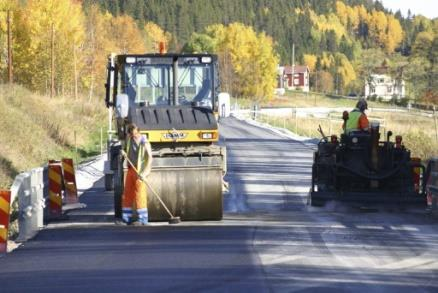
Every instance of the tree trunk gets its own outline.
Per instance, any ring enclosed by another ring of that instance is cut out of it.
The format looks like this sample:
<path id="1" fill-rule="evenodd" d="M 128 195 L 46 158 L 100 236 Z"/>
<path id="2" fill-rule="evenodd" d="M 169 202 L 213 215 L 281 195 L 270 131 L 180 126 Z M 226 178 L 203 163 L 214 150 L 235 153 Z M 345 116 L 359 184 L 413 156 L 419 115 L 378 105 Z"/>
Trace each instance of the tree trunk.
<path id="1" fill-rule="evenodd" d="M 7 38 L 8 62 L 8 81 L 11 85 L 13 82 L 13 74 L 12 55 L 12 40 L 11 21 L 11 12 L 9 9 L 7 12 Z"/>
<path id="2" fill-rule="evenodd" d="M 54 46 L 55 39 L 54 32 L 54 25 L 52 22 L 51 27 L 51 89 L 50 96 L 52 99 L 55 95 L 55 65 Z"/>
<path id="3" fill-rule="evenodd" d="M 74 44 L 73 49 L 74 73 L 74 95 L 76 101 L 78 98 L 78 77 L 77 66 L 76 51 L 76 47 Z"/>
<path id="4" fill-rule="evenodd" d="M 94 85 L 94 71 L 92 71 L 91 74 L 90 88 L 89 93 L 89 101 L 90 103 L 93 97 Z"/>

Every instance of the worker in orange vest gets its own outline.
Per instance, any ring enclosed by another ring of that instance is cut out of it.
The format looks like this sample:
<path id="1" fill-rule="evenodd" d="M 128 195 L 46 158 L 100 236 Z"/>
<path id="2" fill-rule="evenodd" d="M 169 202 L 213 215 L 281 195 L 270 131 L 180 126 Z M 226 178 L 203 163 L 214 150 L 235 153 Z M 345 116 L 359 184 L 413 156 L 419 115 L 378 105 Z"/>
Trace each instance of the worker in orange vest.
<path id="1" fill-rule="evenodd" d="M 137 126 L 133 123 L 128 126 L 128 138 L 126 142 L 126 152 L 125 154 L 131 163 L 128 162 L 128 168 L 125 183 L 124 193 L 122 197 L 122 219 L 127 224 L 134 224 L 146 225 L 148 222 L 147 198 L 146 185 L 142 178 L 146 178 L 151 173 L 152 159 L 152 148 L 146 136 L 140 134 Z M 138 222 L 132 222 L 134 209 L 136 209 L 138 217 Z"/>
<path id="2" fill-rule="evenodd" d="M 348 135 L 350 132 L 357 131 L 368 131 L 369 129 L 369 123 L 366 113 L 365 115 L 365 110 L 368 109 L 367 103 L 365 99 L 361 98 L 357 103 L 355 109 L 354 109 L 349 113 L 348 118 L 344 124 L 343 123 L 343 128 L 346 132 Z"/>

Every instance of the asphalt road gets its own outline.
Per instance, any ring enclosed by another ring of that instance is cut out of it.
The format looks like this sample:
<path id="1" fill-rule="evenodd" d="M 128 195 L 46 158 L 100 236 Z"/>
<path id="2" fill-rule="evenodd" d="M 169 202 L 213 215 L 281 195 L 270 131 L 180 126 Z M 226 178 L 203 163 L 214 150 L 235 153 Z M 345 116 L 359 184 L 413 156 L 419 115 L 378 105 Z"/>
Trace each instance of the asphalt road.
<path id="1" fill-rule="evenodd" d="M 306 205 L 313 151 L 312 145 L 288 139 L 269 130 L 250 125 L 232 118 L 221 120 L 221 142 L 228 146 L 228 172 L 225 179 L 230 183 L 230 192 L 224 195 L 224 219 L 220 222 L 187 222 L 176 225 L 158 224 L 145 227 L 116 226 L 113 222 L 111 193 L 104 192 L 102 180 L 98 182 L 80 198 L 89 206 L 85 209 L 71 213 L 69 220 L 50 224 L 35 238 L 0 260 L 0 292 L 152 292 L 394 292 L 438 292 L 438 220 L 417 209 L 398 210 L 385 208 L 366 213 L 352 206 L 333 203 L 324 208 L 311 208 Z"/>

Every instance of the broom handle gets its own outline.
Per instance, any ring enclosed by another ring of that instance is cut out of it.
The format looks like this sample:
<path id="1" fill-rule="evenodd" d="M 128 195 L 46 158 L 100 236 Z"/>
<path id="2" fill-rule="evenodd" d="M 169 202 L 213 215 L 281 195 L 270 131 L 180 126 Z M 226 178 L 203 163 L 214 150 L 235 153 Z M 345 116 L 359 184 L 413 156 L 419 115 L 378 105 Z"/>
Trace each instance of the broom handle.
<path id="1" fill-rule="evenodd" d="M 149 188 L 152 192 L 157 198 L 165 209 L 167 213 L 168 213 L 170 217 L 174 218 L 173 214 L 170 211 L 164 203 L 161 198 L 156 192 L 150 185 L 146 179 L 142 176 L 141 176 L 136 168 L 130 160 L 127 155 L 123 150 L 122 153 L 122 154 L 140 178 Z"/>

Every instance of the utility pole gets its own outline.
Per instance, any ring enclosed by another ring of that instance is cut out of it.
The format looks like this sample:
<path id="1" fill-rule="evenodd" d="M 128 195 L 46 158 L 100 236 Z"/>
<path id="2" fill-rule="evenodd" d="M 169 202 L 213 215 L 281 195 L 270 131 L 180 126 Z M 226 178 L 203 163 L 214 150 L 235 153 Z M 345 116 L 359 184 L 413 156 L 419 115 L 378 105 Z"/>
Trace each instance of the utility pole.
<path id="1" fill-rule="evenodd" d="M 54 33 L 54 25 L 52 21 L 51 28 L 51 89 L 50 96 L 52 99 L 55 95 L 55 65 L 54 46 L 54 40 L 55 42 Z"/>
<path id="2" fill-rule="evenodd" d="M 8 54 L 8 63 L 7 61 L 8 67 L 8 81 L 11 85 L 13 82 L 13 78 L 12 51 L 12 40 L 11 21 L 11 12 L 8 8 L 7 13 L 7 38 L 8 42 L 7 46 Z"/>
<path id="3" fill-rule="evenodd" d="M 291 79 L 292 85 L 292 87 L 295 91 L 295 81 L 294 83 L 295 77 L 295 45 L 293 42 L 292 49 L 292 81 Z"/>

